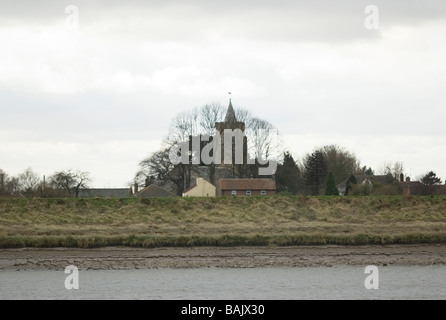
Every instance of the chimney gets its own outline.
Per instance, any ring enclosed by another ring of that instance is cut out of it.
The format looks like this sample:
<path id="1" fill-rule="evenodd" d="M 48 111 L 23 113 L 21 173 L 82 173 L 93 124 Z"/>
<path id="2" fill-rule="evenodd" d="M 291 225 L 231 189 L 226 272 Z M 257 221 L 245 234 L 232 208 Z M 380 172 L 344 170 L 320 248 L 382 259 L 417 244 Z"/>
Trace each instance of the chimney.
<path id="1" fill-rule="evenodd" d="M 4 191 L 4 173 L 0 173 L 0 191 Z"/>
<path id="2" fill-rule="evenodd" d="M 134 185 L 134 192 L 135 194 L 138 193 L 138 185 L 136 182 Z"/>
<path id="3" fill-rule="evenodd" d="M 46 179 L 45 175 L 43 175 L 43 179 L 42 190 L 42 197 L 45 198 L 46 183 Z"/>
<path id="4" fill-rule="evenodd" d="M 148 187 L 150 184 L 150 178 L 148 177 L 146 177 L 145 182 L 145 187 Z"/>
<path id="5" fill-rule="evenodd" d="M 406 182 L 410 182 L 410 177 L 408 177 L 410 176 L 406 177 Z"/>
<path id="6" fill-rule="evenodd" d="M 404 175 L 402 172 L 400 175 L 400 182 L 404 182 Z"/>

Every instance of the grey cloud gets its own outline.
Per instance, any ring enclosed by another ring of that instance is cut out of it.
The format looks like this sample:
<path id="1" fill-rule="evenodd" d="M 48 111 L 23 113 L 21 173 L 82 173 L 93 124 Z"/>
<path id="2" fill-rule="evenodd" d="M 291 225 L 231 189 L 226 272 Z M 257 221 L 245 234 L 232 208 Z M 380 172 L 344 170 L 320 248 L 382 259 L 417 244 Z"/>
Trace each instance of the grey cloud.
<path id="1" fill-rule="evenodd" d="M 111 25 L 104 32 L 117 36 L 133 37 L 153 41 L 207 41 L 209 34 L 217 34 L 225 38 L 238 38 L 256 41 L 325 42 L 350 41 L 360 38 L 373 39 L 381 37 L 379 31 L 371 32 L 365 29 L 363 24 L 366 16 L 363 9 L 370 4 L 375 4 L 379 9 L 381 27 L 386 28 L 396 25 L 410 25 L 446 17 L 446 2 L 438 0 L 416 1 L 391 1 L 378 0 L 374 1 L 364 0 L 324 1 L 320 0 L 312 1 L 213 1 L 197 0 L 184 2 L 176 0 L 164 1 L 159 0 L 153 1 L 132 0 L 128 1 L 96 1 L 78 0 L 69 3 L 79 7 L 80 23 L 87 27 L 100 23 Z M 64 9 L 67 3 L 53 0 L 43 1 L 2 1 L 0 7 L 0 17 L 12 23 L 21 24 L 51 23 L 58 20 L 62 22 L 65 17 Z"/>

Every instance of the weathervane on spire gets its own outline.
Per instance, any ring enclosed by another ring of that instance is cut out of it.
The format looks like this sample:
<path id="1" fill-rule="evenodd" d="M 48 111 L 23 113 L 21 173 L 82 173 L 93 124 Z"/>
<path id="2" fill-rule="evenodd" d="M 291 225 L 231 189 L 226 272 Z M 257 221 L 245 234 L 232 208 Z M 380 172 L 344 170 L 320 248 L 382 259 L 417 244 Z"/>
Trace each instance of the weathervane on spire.
<path id="1" fill-rule="evenodd" d="M 231 96 L 232 92 L 228 92 L 230 100 L 231 102 Z"/>

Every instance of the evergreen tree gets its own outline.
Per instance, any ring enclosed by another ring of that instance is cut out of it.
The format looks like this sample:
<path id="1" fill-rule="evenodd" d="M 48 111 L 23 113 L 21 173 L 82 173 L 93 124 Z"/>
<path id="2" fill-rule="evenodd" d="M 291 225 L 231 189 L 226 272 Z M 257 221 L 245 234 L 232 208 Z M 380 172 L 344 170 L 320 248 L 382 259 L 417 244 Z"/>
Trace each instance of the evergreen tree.
<path id="1" fill-rule="evenodd" d="M 329 172 L 329 173 L 326 184 L 325 195 L 331 195 L 338 196 L 339 194 L 339 192 L 337 188 L 333 173 L 331 172 Z"/>
<path id="2" fill-rule="evenodd" d="M 441 184 L 441 178 L 437 177 L 436 172 L 435 174 L 432 170 L 430 172 L 423 176 L 420 181 L 423 185 L 423 191 L 422 191 L 424 195 L 430 195 L 434 194 L 435 185 L 440 184 Z"/>
<path id="3" fill-rule="evenodd" d="M 353 187 L 352 184 L 357 184 L 357 181 L 354 175 L 352 173 L 348 179 L 346 183 L 346 187 L 344 196 L 345 195 L 348 195 L 352 188 Z"/>
<path id="4" fill-rule="evenodd" d="M 289 152 L 285 152 L 284 157 L 283 164 L 278 164 L 275 177 L 276 178 L 277 192 L 281 192 L 285 191 L 289 192 L 295 196 L 302 188 L 302 180 L 301 173 L 297 165 L 292 156 Z"/>
<path id="5" fill-rule="evenodd" d="M 394 184 L 398 181 L 397 180 L 392 173 L 391 174 L 390 172 L 385 175 L 385 184 L 391 185 L 389 184 Z"/>
<path id="6" fill-rule="evenodd" d="M 421 178 L 421 183 L 425 185 L 426 186 L 432 186 L 436 184 L 441 184 L 441 178 L 437 177 L 435 173 L 432 171 L 431 171 Z"/>
<path id="7" fill-rule="evenodd" d="M 310 195 L 320 195 L 325 185 L 325 181 L 327 173 L 327 166 L 324 155 L 321 151 L 318 150 L 309 155 L 306 157 L 304 167 L 304 175 L 305 185 L 307 190 Z"/>

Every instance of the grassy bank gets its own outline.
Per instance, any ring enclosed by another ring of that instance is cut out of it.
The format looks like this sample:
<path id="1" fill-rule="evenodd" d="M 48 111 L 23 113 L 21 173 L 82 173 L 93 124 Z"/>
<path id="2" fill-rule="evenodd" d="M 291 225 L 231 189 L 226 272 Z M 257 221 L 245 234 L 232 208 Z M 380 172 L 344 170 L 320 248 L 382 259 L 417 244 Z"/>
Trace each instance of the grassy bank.
<path id="1" fill-rule="evenodd" d="M 268 197 L 205 198 L 111 199 L 0 199 L 0 248 L 21 247 L 85 247 L 118 246 L 153 247 L 162 246 L 214 246 L 267 245 L 274 246 L 322 244 L 356 245 L 367 244 L 446 243 L 446 196 L 426 197 L 283 197 Z"/>

